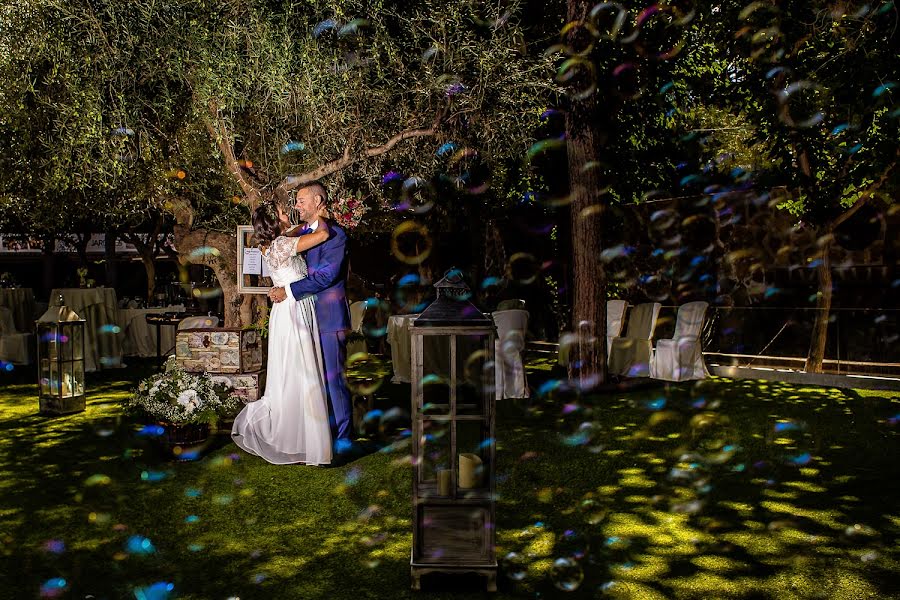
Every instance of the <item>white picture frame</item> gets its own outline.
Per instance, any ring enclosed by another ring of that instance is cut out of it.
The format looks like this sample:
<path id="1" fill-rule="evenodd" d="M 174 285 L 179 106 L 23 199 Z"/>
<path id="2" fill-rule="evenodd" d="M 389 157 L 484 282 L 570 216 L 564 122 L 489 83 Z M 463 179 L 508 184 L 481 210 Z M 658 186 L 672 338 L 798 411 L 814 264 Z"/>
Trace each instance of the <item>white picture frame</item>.
<path id="1" fill-rule="evenodd" d="M 246 225 L 240 225 L 236 227 L 237 249 L 237 267 L 236 272 L 238 293 L 247 294 L 267 294 L 272 286 L 271 278 L 263 274 L 266 269 L 265 264 L 253 239 L 254 232 L 252 226 Z M 245 263 L 245 251 L 247 256 Z"/>

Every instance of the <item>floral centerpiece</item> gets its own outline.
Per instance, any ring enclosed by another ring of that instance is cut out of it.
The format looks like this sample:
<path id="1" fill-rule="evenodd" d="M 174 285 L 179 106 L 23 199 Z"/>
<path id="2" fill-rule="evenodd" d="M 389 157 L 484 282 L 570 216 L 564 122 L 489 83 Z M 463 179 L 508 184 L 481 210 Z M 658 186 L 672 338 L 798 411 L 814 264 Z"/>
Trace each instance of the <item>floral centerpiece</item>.
<path id="1" fill-rule="evenodd" d="M 150 377 L 140 382 L 132 397 L 127 404 L 127 408 L 130 413 L 151 418 L 157 421 L 179 424 L 212 424 L 220 417 L 233 415 L 241 405 L 239 399 L 231 394 L 226 386 L 215 384 L 205 373 L 189 373 L 176 363 L 173 356 L 167 360 L 164 372 Z"/>
<path id="2" fill-rule="evenodd" d="M 352 229 L 357 227 L 363 222 L 363 218 L 369 210 L 362 195 L 336 195 L 335 199 L 330 207 L 331 216 L 340 226 L 346 229 Z"/>
<path id="3" fill-rule="evenodd" d="M 0 273 L 0 288 L 9 288 L 18 287 L 18 284 L 12 274 L 8 272 Z"/>

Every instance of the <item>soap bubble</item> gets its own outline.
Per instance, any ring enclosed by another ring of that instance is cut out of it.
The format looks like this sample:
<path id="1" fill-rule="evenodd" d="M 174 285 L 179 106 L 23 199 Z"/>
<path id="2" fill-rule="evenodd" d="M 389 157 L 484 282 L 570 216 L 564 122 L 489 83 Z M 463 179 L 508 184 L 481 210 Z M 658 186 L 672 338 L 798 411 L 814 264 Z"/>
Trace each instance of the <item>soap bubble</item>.
<path id="1" fill-rule="evenodd" d="M 577 590 L 584 578 L 584 573 L 582 567 L 574 560 L 570 558 L 559 558 L 553 564 L 551 572 L 551 577 L 555 587 L 563 591 L 570 592 Z"/>
<path id="2" fill-rule="evenodd" d="M 507 578 L 513 581 L 523 581 L 527 576 L 528 565 L 526 558 L 522 555 L 515 552 L 510 552 L 505 555 L 501 561 L 501 568 Z"/>

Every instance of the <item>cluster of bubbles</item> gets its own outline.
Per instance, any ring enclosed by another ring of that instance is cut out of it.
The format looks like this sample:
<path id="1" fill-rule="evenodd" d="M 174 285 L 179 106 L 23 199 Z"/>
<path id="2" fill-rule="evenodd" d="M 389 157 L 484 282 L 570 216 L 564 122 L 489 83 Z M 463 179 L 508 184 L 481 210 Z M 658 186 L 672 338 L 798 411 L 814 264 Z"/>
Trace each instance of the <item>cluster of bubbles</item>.
<path id="1" fill-rule="evenodd" d="M 313 27 L 311 34 L 312 38 L 321 46 L 334 49 L 341 57 L 335 61 L 331 69 L 336 73 L 342 73 L 371 64 L 375 59 L 367 54 L 370 50 L 367 41 L 372 29 L 372 23 L 366 18 L 354 18 L 344 23 L 332 18 L 328 18 L 320 22 Z"/>

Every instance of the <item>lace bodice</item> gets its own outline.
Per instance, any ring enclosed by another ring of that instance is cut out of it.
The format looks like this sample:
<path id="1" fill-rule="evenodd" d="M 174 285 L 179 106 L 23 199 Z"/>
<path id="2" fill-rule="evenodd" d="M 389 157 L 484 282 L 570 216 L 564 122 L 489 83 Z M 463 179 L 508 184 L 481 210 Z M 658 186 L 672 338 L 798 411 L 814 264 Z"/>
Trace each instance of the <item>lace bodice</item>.
<path id="1" fill-rule="evenodd" d="M 308 272 L 306 261 L 296 251 L 296 238 L 291 238 L 280 236 L 274 240 L 266 251 L 262 255 L 270 271 L 273 282 L 276 286 L 283 287 L 295 281 L 306 278 Z"/>

